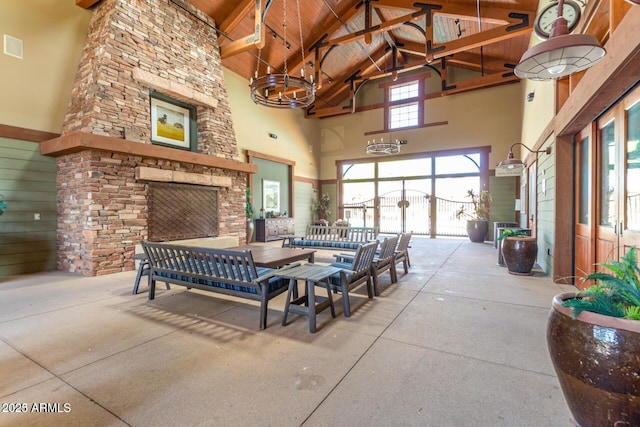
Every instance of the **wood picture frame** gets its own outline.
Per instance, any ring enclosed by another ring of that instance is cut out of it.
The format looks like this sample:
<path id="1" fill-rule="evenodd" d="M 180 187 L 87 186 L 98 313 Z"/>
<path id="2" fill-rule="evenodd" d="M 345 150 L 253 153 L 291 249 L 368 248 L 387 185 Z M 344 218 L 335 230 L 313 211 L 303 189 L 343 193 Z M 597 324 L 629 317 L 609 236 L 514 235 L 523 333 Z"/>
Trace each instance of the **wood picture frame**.
<path id="1" fill-rule="evenodd" d="M 173 148 L 196 152 L 197 150 L 197 136 L 196 107 L 156 92 L 152 92 L 150 101 L 151 121 L 151 142 L 154 144 L 167 146 Z"/>

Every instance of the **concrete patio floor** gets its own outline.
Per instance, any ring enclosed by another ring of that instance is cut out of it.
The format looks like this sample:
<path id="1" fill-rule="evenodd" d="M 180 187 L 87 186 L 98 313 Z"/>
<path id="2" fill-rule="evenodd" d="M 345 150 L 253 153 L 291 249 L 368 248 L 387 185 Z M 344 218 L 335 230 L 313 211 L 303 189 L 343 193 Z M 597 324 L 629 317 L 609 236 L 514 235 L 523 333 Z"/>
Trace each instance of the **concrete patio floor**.
<path id="1" fill-rule="evenodd" d="M 336 300 L 337 317 L 332 319 L 327 309 L 318 315 L 318 333 L 309 334 L 307 318 L 291 315 L 287 327 L 280 326 L 286 293 L 269 302 L 268 329 L 258 330 L 259 312 L 256 303 L 174 286 L 168 292 L 160 283 L 155 301 L 148 301 L 146 292 L 131 295 L 135 271 L 91 278 L 56 272 L 0 278 L 0 426 L 9 426 L 400 426 L 573 426 L 547 352 L 545 326 L 552 296 L 573 287 L 558 285 L 539 272 L 530 277 L 516 277 L 497 265 L 497 252 L 491 243 L 477 244 L 461 239 L 413 239 L 411 251 L 412 267 L 406 276 L 399 267 L 399 282 L 390 286 L 388 274 L 383 275 L 381 296 L 369 301 L 363 288 L 352 296 L 352 318 L 343 317 L 339 296 Z M 316 262 L 330 261 L 330 251 L 317 254 Z M 26 408 L 22 413 L 6 412 Z"/>

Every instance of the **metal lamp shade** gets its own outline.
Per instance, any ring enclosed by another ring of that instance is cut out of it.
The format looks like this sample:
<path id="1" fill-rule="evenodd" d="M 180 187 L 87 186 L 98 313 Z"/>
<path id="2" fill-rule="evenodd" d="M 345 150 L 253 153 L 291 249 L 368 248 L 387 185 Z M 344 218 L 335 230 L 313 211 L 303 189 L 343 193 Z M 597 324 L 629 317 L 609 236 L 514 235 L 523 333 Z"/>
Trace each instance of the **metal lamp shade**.
<path id="1" fill-rule="evenodd" d="M 578 34 L 560 36 L 541 43 L 528 50 L 523 56 L 520 62 L 515 68 L 515 73 L 518 77 L 536 80 L 546 80 L 559 78 L 587 69 L 602 59 L 606 53 L 605 49 L 600 46 L 596 38 L 590 35 Z"/>

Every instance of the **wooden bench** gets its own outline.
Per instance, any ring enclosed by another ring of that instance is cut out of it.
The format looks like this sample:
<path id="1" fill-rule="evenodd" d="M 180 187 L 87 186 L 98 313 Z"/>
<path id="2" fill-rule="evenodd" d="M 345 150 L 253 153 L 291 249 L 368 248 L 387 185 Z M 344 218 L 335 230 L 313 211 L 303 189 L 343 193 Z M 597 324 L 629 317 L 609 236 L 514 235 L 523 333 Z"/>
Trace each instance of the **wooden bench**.
<path id="1" fill-rule="evenodd" d="M 360 245 L 376 240 L 377 236 L 377 232 L 375 228 L 336 226 L 324 226 L 308 225 L 304 237 L 294 237 L 283 241 L 283 246 L 305 248 L 313 248 L 343 250 L 357 250 Z"/>
<path id="2" fill-rule="evenodd" d="M 267 311 L 268 301 L 288 289 L 288 280 L 274 277 L 275 273 L 284 271 L 263 267 L 255 267 L 251 251 L 193 247 L 163 243 L 141 242 L 149 264 L 150 285 L 149 290 L 149 300 L 153 300 L 155 296 L 155 285 L 157 281 L 198 289 L 254 300 L 260 302 L 260 330 L 267 327 Z"/>

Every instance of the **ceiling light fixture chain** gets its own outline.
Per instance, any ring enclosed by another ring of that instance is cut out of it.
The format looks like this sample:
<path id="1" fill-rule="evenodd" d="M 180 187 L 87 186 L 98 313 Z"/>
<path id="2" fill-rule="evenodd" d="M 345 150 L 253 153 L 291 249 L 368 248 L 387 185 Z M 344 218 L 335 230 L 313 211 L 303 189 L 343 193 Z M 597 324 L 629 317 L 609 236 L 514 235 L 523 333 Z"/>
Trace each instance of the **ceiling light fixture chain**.
<path id="1" fill-rule="evenodd" d="M 286 76 L 288 76 L 287 59 L 287 4 L 287 0 L 283 0 L 283 44 L 284 74 Z"/>
<path id="2" fill-rule="evenodd" d="M 305 76 L 305 55 L 304 42 L 302 32 L 301 14 L 300 7 L 300 0 L 296 0 L 297 13 L 298 17 L 298 27 L 300 39 L 301 61 L 302 65 L 301 66 L 301 76 L 304 80 Z"/>
<path id="3" fill-rule="evenodd" d="M 284 73 L 271 74 L 271 67 L 267 66 L 267 74 L 260 77 L 257 71 L 255 78 L 250 78 L 250 94 L 251 98 L 256 104 L 276 108 L 305 108 L 309 106 L 314 102 L 316 89 L 313 76 L 308 80 L 304 78 L 304 63 L 301 72 L 302 77 L 289 76 L 288 72 L 287 57 L 287 52 L 291 46 L 287 43 L 286 25 L 287 27 L 287 11 L 286 0 L 283 0 L 283 61 Z M 302 30 L 299 1 L 297 0 L 297 5 L 300 37 L 302 41 Z M 301 49 L 302 61 L 304 62 L 304 53 L 303 46 L 301 43 Z"/>

